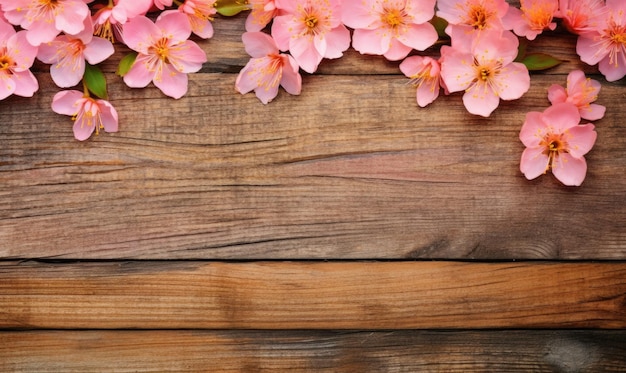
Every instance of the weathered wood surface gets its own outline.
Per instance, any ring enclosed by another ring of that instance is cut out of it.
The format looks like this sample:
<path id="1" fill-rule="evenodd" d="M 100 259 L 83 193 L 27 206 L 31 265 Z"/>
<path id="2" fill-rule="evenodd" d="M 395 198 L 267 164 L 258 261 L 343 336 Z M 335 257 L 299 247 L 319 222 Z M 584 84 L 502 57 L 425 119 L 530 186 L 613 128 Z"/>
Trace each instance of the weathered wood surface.
<path id="1" fill-rule="evenodd" d="M 441 98 L 426 109 L 417 108 L 413 89 L 394 63 L 350 51 L 343 59 L 323 62 L 319 74 L 305 76 L 302 96 L 281 95 L 266 107 L 251 94 L 243 97 L 234 90 L 235 75 L 247 59 L 240 40 L 243 17 L 216 20 L 216 38 L 202 44 L 210 58 L 206 72 L 190 75 L 190 92 L 181 100 L 168 99 L 155 88 L 129 89 L 112 72 L 107 74 L 112 100 L 120 115 L 120 133 L 100 135 L 83 144 L 72 139 L 70 118 L 54 114 L 48 107 L 57 89 L 45 74 L 37 74 L 42 88 L 33 99 L 13 97 L 0 103 L 0 139 L 0 243 L 0 258 L 135 259 L 357 259 L 394 258 L 503 259 L 626 259 L 626 182 L 622 176 L 626 173 L 625 88 L 622 83 L 604 84 L 598 102 L 608 107 L 606 117 L 597 122 L 598 142 L 588 157 L 589 174 L 581 188 L 564 188 L 550 175 L 528 182 L 517 168 L 523 147 L 517 136 L 526 112 L 548 107 L 546 88 L 553 83 L 564 84 L 567 72 L 582 65 L 576 60 L 573 37 L 541 36 L 533 48 L 549 51 L 567 62 L 546 73 L 533 75 L 531 91 L 520 100 L 504 103 L 488 120 L 467 114 L 458 94 Z"/>
<path id="2" fill-rule="evenodd" d="M 591 263 L 459 263 L 455 262 L 319 263 L 258 262 L 246 263 L 153 263 L 121 262 L 68 264 L 10 263 L 0 266 L 0 328 L 94 329 L 241 329 L 308 329 L 515 328 L 626 328 L 626 263 L 595 264 Z"/>
<path id="3" fill-rule="evenodd" d="M 349 50 L 343 59 L 323 62 L 315 75 L 304 75 L 303 95 L 295 97 L 282 93 L 266 107 L 251 94 L 243 96 L 234 91 L 235 76 L 248 59 L 240 40 L 244 16 L 214 21 L 215 38 L 199 43 L 210 59 L 200 73 L 190 75 L 189 93 L 181 100 L 168 99 L 155 88 L 130 90 L 113 73 L 123 51 L 104 64 L 113 104 L 120 114 L 120 133 L 99 135 L 82 144 L 72 139 L 70 119 L 50 111 L 50 101 L 57 91 L 41 63 L 34 67 L 42 88 L 33 99 L 14 97 L 0 102 L 0 259 L 0 355 L 0 371 L 230 371 L 461 372 L 476 371 L 595 372 L 626 371 L 626 153 L 625 82 L 608 83 L 592 68 L 577 61 L 574 36 L 562 34 L 543 35 L 530 44 L 530 51 L 547 51 L 565 61 L 560 66 L 532 76 L 531 90 L 522 99 L 504 103 L 488 120 L 465 113 L 459 94 L 441 98 L 424 110 L 417 107 L 413 90 L 395 63 Z M 552 83 L 565 84 L 566 74 L 577 67 L 604 83 L 598 102 L 608 107 L 606 118 L 596 122 L 599 141 L 587 157 L 590 173 L 581 188 L 566 188 L 549 175 L 527 182 L 517 168 L 523 147 L 517 137 L 527 111 L 541 111 L 548 106 L 546 90 Z M 434 259 L 439 262 L 367 262 L 354 259 Z M 557 262 L 480 262 L 504 259 L 549 259 Z M 449 328 L 455 331 L 401 330 L 408 328 Z M 301 260 L 293 262 L 247 262 L 268 259 Z M 205 262 L 186 259 L 237 260 L 241 262 Z M 513 328 L 558 328 L 562 330 L 506 330 Z M 34 258 L 53 259 L 59 263 L 28 261 Z"/>
<path id="4" fill-rule="evenodd" d="M 15 333 L 11 332 L 0 333 L 0 371 L 67 372 L 101 371 L 104 366 L 108 372 L 151 372 L 184 371 L 239 372 L 465 372 L 471 371 L 482 372 L 620 372 L 626 365 L 626 331 L 498 331 L 464 332 L 394 331 L 373 332 L 297 331 L 291 332 L 259 331 L 97 331 L 81 332 L 36 331 Z"/>

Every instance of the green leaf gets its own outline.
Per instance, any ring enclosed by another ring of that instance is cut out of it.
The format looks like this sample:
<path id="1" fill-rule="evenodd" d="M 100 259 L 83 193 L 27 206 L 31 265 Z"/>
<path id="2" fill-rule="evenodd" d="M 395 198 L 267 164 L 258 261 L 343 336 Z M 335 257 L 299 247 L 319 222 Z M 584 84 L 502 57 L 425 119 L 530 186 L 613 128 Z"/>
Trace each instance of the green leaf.
<path id="1" fill-rule="evenodd" d="M 531 71 L 536 71 L 545 70 L 559 65 L 562 61 L 550 55 L 543 53 L 530 53 L 525 55 L 525 56 L 521 62 Z"/>
<path id="2" fill-rule="evenodd" d="M 445 32 L 446 27 L 448 26 L 448 22 L 444 19 L 437 16 L 436 16 L 431 19 L 430 23 L 434 26 L 440 39 L 449 39 L 449 37 Z"/>
<path id="3" fill-rule="evenodd" d="M 104 75 L 98 67 L 85 63 L 85 72 L 83 77 L 83 81 L 88 90 L 96 96 L 102 99 L 108 99 L 107 90 L 106 79 Z"/>
<path id="4" fill-rule="evenodd" d="M 233 16 L 243 11 L 251 9 L 247 0 L 217 0 L 215 3 L 215 8 L 217 12 L 221 15 L 226 16 Z"/>
<path id="5" fill-rule="evenodd" d="M 131 52 L 125 56 L 121 59 L 117 69 L 116 74 L 122 77 L 128 72 L 136 60 L 137 54 L 136 52 Z"/>

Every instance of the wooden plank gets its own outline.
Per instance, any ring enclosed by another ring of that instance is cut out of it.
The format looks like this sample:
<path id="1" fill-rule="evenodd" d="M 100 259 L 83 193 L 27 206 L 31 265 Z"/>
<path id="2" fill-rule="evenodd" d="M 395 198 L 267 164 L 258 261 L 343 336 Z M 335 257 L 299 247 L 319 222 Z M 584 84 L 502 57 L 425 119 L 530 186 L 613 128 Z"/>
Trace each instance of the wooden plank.
<path id="1" fill-rule="evenodd" d="M 420 328 L 626 328 L 626 263 L 553 263 L 353 262 L 260 262 L 238 263 L 156 262 L 50 264 L 9 262 L 0 266 L 0 328 L 105 329 L 168 329 L 191 328 L 230 329 L 393 329 Z"/>
<path id="2" fill-rule="evenodd" d="M 80 144 L 72 139 L 69 119 L 49 111 L 51 98 L 59 89 L 52 84 L 42 63 L 35 67 L 42 88 L 33 99 L 12 97 L 0 103 L 0 140 L 0 244 L 0 258 L 130 259 L 375 259 L 400 258 L 501 259 L 590 259 L 622 260 L 626 259 L 626 181 L 617 176 L 626 173 L 626 139 L 623 134 L 626 105 L 623 101 L 623 83 L 603 84 L 599 102 L 610 107 L 605 118 L 598 122 L 599 141 L 588 157 L 589 175 L 582 188 L 564 188 L 549 175 L 529 183 L 520 173 L 517 165 L 523 148 L 517 137 L 526 112 L 547 107 L 546 90 L 553 83 L 565 84 L 565 74 L 578 67 L 598 77 L 595 67 L 584 67 L 575 54 L 575 37 L 561 32 L 547 32 L 529 44 L 530 51 L 548 51 L 565 62 L 557 68 L 533 76 L 531 91 L 520 100 L 504 103 L 489 120 L 473 116 L 464 111 L 458 94 L 442 98 L 424 110 L 416 107 L 413 89 L 394 63 L 379 56 L 363 56 L 351 49 L 340 60 L 324 61 L 315 76 L 305 74 L 303 94 L 297 97 L 282 94 L 270 105 L 262 106 L 253 95 L 241 96 L 233 90 L 236 74 L 248 59 L 240 39 L 246 14 L 231 18 L 216 18 L 214 39 L 198 41 L 210 59 L 200 74 L 191 74 L 189 94 L 179 101 L 166 98 L 156 89 L 129 90 L 113 72 L 126 51 L 122 49 L 102 67 L 107 74 L 112 101 L 120 113 L 121 131 Z"/>
<path id="3" fill-rule="evenodd" d="M 416 108 L 413 89 L 399 76 L 307 76 L 302 97 L 283 95 L 266 107 L 249 95 L 243 97 L 233 90 L 233 74 L 192 74 L 190 92 L 184 100 L 169 100 L 156 89 L 130 90 L 117 81 L 110 83 L 123 128 L 116 134 L 104 134 L 85 144 L 72 140 L 70 119 L 45 110 L 57 88 L 41 74 L 42 88 L 34 100 L 12 97 L 0 106 L 4 125 L 0 126 L 0 241 L 0 258 L 135 259 L 365 259 L 390 258 L 520 259 L 626 259 L 626 179 L 617 176 L 626 174 L 626 139 L 623 135 L 626 112 L 621 85 L 604 85 L 600 101 L 610 107 L 605 118 L 597 122 L 598 142 L 588 156 L 589 176 L 581 188 L 564 188 L 550 174 L 528 182 L 519 171 L 519 160 L 523 147 L 517 136 L 526 112 L 547 108 L 546 88 L 555 82 L 564 83 L 565 77 L 536 76 L 529 94 L 519 101 L 503 103 L 490 120 L 485 120 L 465 113 L 458 95 L 442 98 L 426 109 Z"/>
<path id="4" fill-rule="evenodd" d="M 380 332 L 286 331 L 36 331 L 32 332 L 0 332 L 0 370 L 15 372 L 80 372 L 106 370 L 112 372 L 163 372 L 167 371 L 258 372 L 278 371 L 325 372 L 441 372 L 495 371 L 499 372 L 522 371 L 545 372 L 622 372 L 626 364 L 626 331 L 490 331 L 474 332 L 388 331 Z"/>

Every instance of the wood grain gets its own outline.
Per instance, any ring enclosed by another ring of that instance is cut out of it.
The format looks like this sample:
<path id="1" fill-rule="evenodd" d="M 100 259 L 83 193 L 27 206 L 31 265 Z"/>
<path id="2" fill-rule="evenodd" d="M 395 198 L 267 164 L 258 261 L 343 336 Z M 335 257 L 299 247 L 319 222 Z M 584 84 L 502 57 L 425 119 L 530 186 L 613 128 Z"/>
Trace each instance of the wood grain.
<path id="1" fill-rule="evenodd" d="M 626 331 L 487 331 L 475 332 L 389 331 L 376 332 L 296 331 L 36 331 L 31 332 L 0 332 L 0 370 L 15 372 L 81 372 L 106 370 L 110 372 L 164 372 L 168 371 L 255 372 L 459 372 L 478 371 L 511 372 L 515 371 L 552 372 L 622 372 L 626 364 Z"/>
<path id="2" fill-rule="evenodd" d="M 316 75 L 305 74 L 302 96 L 293 97 L 282 92 L 272 104 L 264 106 L 251 94 L 242 97 L 234 89 L 236 74 L 248 59 L 240 39 L 246 14 L 215 20 L 215 37 L 207 41 L 196 40 L 210 57 L 202 73 L 190 75 L 189 93 L 181 100 L 170 100 L 155 88 L 129 89 L 113 73 L 118 60 L 127 52 L 121 49 L 105 66 L 112 102 L 120 114 L 120 133 L 100 135 L 83 144 L 72 139 L 70 119 L 50 112 L 51 97 L 57 92 L 42 64 L 37 66 L 41 90 L 31 99 L 12 97 L 0 103 L 0 140 L 0 243 L 0 258 L 125 259 L 376 259 L 399 258 L 457 259 L 626 259 L 626 180 L 626 140 L 623 119 L 626 115 L 623 83 L 606 84 L 593 66 L 583 68 L 604 82 L 598 103 L 608 105 L 607 117 L 597 122 L 598 143 L 588 157 L 589 175 L 581 188 L 564 188 L 550 175 L 528 182 L 518 170 L 522 146 L 517 136 L 526 113 L 547 108 L 546 88 L 555 83 L 564 84 L 567 72 L 582 67 L 575 53 L 575 38 L 560 31 L 546 33 L 530 44 L 530 51 L 548 51 L 565 62 L 557 68 L 533 76 L 531 89 L 520 101 L 504 102 L 489 120 L 470 115 L 462 107 L 460 94 L 443 97 L 426 109 L 417 108 L 414 91 L 396 65 L 379 56 L 364 56 L 350 49 L 342 59 L 324 61 Z"/>
<path id="3" fill-rule="evenodd" d="M 417 108 L 414 91 L 394 62 L 348 50 L 342 59 L 323 61 L 315 75 L 303 74 L 303 95 L 291 97 L 283 92 L 266 107 L 251 94 L 243 96 L 233 90 L 237 74 L 249 59 L 240 40 L 245 16 L 215 19 L 215 37 L 207 41 L 196 40 L 209 58 L 200 73 L 190 75 L 189 93 L 179 101 L 168 98 L 155 88 L 129 89 L 114 72 L 127 49 L 121 48 L 103 66 L 112 100 L 120 115 L 120 133 L 99 135 L 84 143 L 73 140 L 70 118 L 54 114 L 49 107 L 56 88 L 42 62 L 33 67 L 42 88 L 32 99 L 13 97 L 0 101 L 0 252 L 0 307 L 0 371 L 22 372 L 149 371 L 223 371 L 468 372 L 473 371 L 626 372 L 626 135 L 625 82 L 607 83 L 594 67 L 582 65 L 575 51 L 576 38 L 559 30 L 545 33 L 529 44 L 529 52 L 548 52 L 564 62 L 556 68 L 533 74 L 530 91 L 520 100 L 503 102 L 489 120 L 467 114 L 458 94 L 442 97 L 426 109 Z M 563 188 L 550 174 L 529 182 L 520 174 L 518 161 L 523 148 L 517 136 L 526 113 L 548 107 L 546 91 L 551 84 L 565 84 L 567 73 L 577 68 L 603 83 L 598 103 L 607 106 L 606 117 L 597 122 L 598 142 L 587 158 L 590 170 L 582 188 Z M 408 259 L 439 259 L 443 261 L 399 261 Z M 559 260 L 514 262 L 509 259 Z M 437 56 L 435 47 L 422 54 Z M 362 259 L 394 259 L 387 263 Z"/>
<path id="4" fill-rule="evenodd" d="M 235 263 L 157 262 L 44 264 L 28 263 L 6 263 L 0 267 L 0 328 L 105 329 L 131 328 L 136 329 L 382 329 L 443 328 L 626 328 L 626 263 L 597 264 L 593 263 L 537 263 L 373 262 L 318 263 L 268 262 Z"/>
<path id="5" fill-rule="evenodd" d="M 599 101 L 610 106 L 605 118 L 597 122 L 598 142 L 588 156 L 589 174 L 581 188 L 565 188 L 549 174 L 528 182 L 519 171 L 519 160 L 523 147 L 517 136 L 526 112 L 547 108 L 546 87 L 555 82 L 564 83 L 565 77 L 536 76 L 529 94 L 516 102 L 505 102 L 489 120 L 473 117 L 462 108 L 459 96 L 444 97 L 426 109 L 416 108 L 413 89 L 399 76 L 370 76 L 364 77 L 308 76 L 302 98 L 283 95 L 266 107 L 251 96 L 241 96 L 233 90 L 234 74 L 192 74 L 189 96 L 179 101 L 166 99 L 156 89 L 130 90 L 113 81 L 114 103 L 120 113 L 121 133 L 97 135 L 93 140 L 82 144 L 72 139 L 70 119 L 44 110 L 56 90 L 41 74 L 42 90 L 34 100 L 11 98 L 0 109 L 0 114 L 7 125 L 0 126 L 0 243 L 0 258 L 137 259 L 365 259 L 388 258 L 504 259 L 626 259 L 626 179 L 626 153 L 624 88 L 605 84 Z"/>

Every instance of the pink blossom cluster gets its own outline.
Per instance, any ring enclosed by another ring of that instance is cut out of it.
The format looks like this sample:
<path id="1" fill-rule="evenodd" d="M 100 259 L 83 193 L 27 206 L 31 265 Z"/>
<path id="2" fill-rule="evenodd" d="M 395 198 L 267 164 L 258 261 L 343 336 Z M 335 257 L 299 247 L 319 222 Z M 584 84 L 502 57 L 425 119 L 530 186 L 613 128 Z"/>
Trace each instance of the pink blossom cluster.
<path id="1" fill-rule="evenodd" d="M 59 88 L 73 88 L 83 82 L 83 92 L 74 89 L 61 91 L 54 96 L 52 108 L 54 112 L 71 116 L 74 121 L 74 134 L 76 139 L 83 141 L 102 128 L 107 132 L 116 132 L 118 128 L 118 114 L 107 98 L 106 89 L 95 90 L 93 86 L 106 86 L 105 78 L 85 80 L 87 72 L 100 72 L 96 67 L 115 53 L 114 43 L 124 44 L 133 51 L 133 62 L 123 78 L 128 87 L 145 87 L 151 82 L 166 95 L 175 98 L 181 98 L 187 91 L 187 73 L 198 72 L 207 60 L 205 52 L 194 42 L 189 39 L 192 33 L 202 38 L 210 38 L 213 33 L 211 18 L 216 12 L 211 2 L 199 0 L 187 0 L 174 9 L 164 9 L 173 5 L 172 0 L 113 0 L 102 2 L 91 0 L 0 0 L 0 81 L 0 100 L 13 94 L 30 98 L 38 89 L 38 82 L 30 70 L 36 59 L 50 66 L 50 74 L 53 81 Z M 146 16 L 153 9 L 163 9 L 154 22 Z"/>
<path id="2" fill-rule="evenodd" d="M 574 70 L 568 75 L 566 88 L 554 83 L 548 90 L 548 96 L 551 106 L 542 112 L 528 112 L 518 137 L 526 147 L 521 156 L 520 169 L 527 179 L 534 179 L 550 170 L 559 181 L 568 186 L 579 186 L 585 178 L 587 170 L 587 165 L 584 155 L 590 151 L 596 140 L 597 134 L 594 130 L 595 126 L 590 123 L 580 124 L 581 119 L 590 120 L 597 120 L 603 118 L 605 111 L 605 107 L 594 103 L 598 96 L 600 89 L 600 82 L 586 77 L 582 71 Z"/>
<path id="3" fill-rule="evenodd" d="M 246 52 L 252 57 L 236 78 L 235 89 L 242 94 L 253 92 L 265 105 L 278 96 L 280 86 L 289 94 L 298 95 L 302 89 L 302 73 L 314 74 L 323 60 L 340 58 L 349 47 L 363 54 L 378 55 L 390 61 L 398 61 L 399 67 L 415 88 L 417 105 L 424 108 L 438 98 L 442 91 L 447 95 L 459 92 L 467 112 L 488 118 L 503 100 L 517 100 L 529 90 L 531 65 L 520 59 L 520 40 L 532 41 L 545 31 L 555 30 L 558 19 L 567 30 L 577 35 L 576 51 L 584 63 L 597 66 L 608 82 L 626 77 L 626 0 L 520 0 L 519 8 L 512 6 L 505 0 L 246 0 L 102 0 L 0 0 L 0 81 L 0 99 L 15 95 L 30 97 L 38 90 L 38 82 L 30 70 L 36 59 L 50 66 L 50 75 L 57 86 L 67 89 L 54 96 L 52 107 L 53 111 L 73 117 L 75 138 L 83 141 L 99 130 L 114 132 L 118 129 L 117 112 L 108 100 L 106 80 L 96 66 L 114 54 L 116 45 L 125 45 L 133 52 L 123 59 L 118 70 L 127 86 L 140 89 L 152 83 L 167 96 L 177 99 L 187 94 L 188 74 L 199 71 L 207 60 L 205 51 L 189 37 L 207 39 L 213 36 L 213 20 L 225 9 L 249 10 L 242 39 Z M 595 138 L 592 124 L 580 124 L 580 119 L 597 120 L 604 114 L 604 107 L 594 104 L 599 88 L 599 82 L 585 78 L 583 72 L 574 72 L 569 76 L 567 88 L 552 86 L 548 96 L 553 105 L 542 113 L 530 112 L 519 136 L 527 147 L 522 158 L 522 171 L 529 180 L 550 169 L 566 185 L 579 185 L 585 174 L 581 165 Z M 558 126 L 552 123 L 561 112 L 566 118 Z M 581 136 L 586 147 L 573 140 Z M 82 82 L 82 90 L 72 89 Z M 560 135 L 560 143 L 550 142 Z"/>

